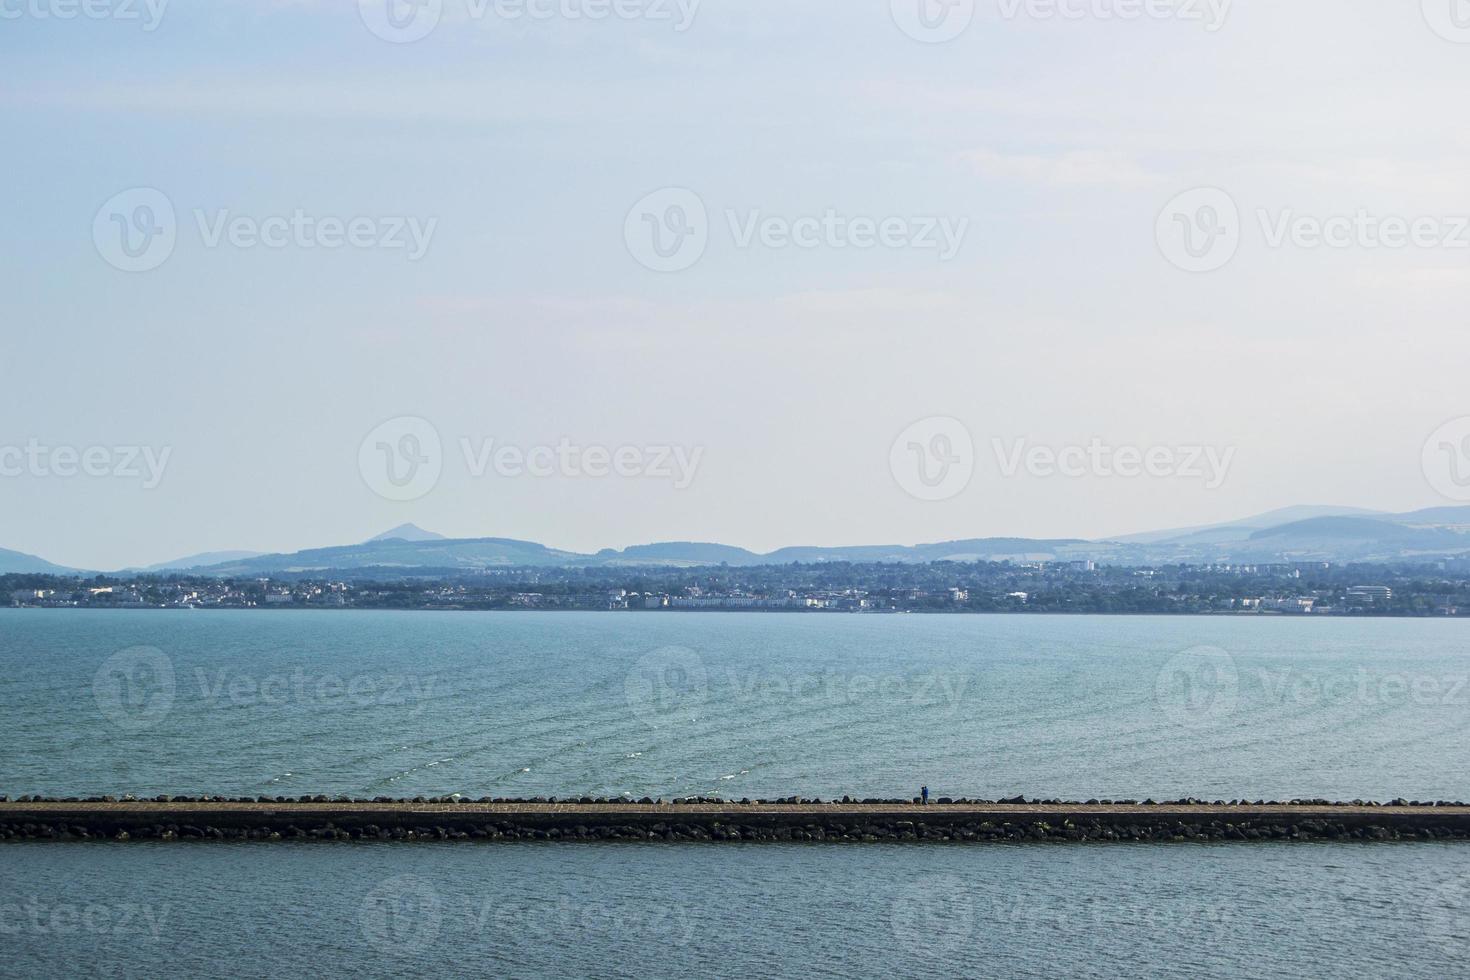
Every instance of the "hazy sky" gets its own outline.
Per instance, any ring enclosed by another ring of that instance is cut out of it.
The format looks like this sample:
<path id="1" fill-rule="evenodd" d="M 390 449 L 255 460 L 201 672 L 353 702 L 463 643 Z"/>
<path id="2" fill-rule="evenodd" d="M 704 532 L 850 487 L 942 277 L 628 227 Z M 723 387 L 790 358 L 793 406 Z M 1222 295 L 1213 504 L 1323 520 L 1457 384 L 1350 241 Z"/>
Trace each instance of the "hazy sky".
<path id="1" fill-rule="evenodd" d="M 1048 3 L 988 0 L 918 16 L 917 0 L 615 1 L 618 14 L 594 20 L 573 0 L 518 5 L 432 0 L 387 19 L 384 0 L 173 0 L 157 20 L 141 0 L 89 0 L 97 17 L 60 18 L 70 0 L 3 0 L 0 118 L 9 164 L 0 249 L 0 545 L 75 566 L 110 568 L 216 549 L 290 550 L 359 540 L 406 520 L 455 536 L 512 536 L 583 551 L 660 540 L 716 540 L 762 550 L 793 544 L 907 543 L 986 535 L 1097 536 L 1232 518 L 1297 502 L 1403 509 L 1449 503 L 1420 463 L 1430 433 L 1470 414 L 1470 216 L 1469 42 L 1449 0 L 1193 3 L 1126 20 L 1130 0 L 1059 0 L 1075 17 L 1047 17 Z M 514 456 L 486 464 L 489 448 L 630 447 L 621 475 L 590 476 L 559 461 L 550 476 L 514 475 Z M 1019 448 L 1159 448 L 1154 475 L 1126 477 L 1089 461 L 1064 473 L 1010 461 Z M 384 484 L 385 452 L 438 480 Z M 1333 247 L 1314 240 L 1312 225 L 1364 213 Z M 1193 446 L 1229 461 L 1216 480 L 1186 464 Z M 402 440 L 423 433 L 399 417 L 427 419 L 442 448 Z M 661 447 L 679 448 L 693 480 L 660 465 Z M 1394 222 L 1418 224 L 1418 241 L 1394 247 Z M 86 476 L 56 447 L 95 452 Z M 142 448 L 167 461 L 153 487 Z"/>

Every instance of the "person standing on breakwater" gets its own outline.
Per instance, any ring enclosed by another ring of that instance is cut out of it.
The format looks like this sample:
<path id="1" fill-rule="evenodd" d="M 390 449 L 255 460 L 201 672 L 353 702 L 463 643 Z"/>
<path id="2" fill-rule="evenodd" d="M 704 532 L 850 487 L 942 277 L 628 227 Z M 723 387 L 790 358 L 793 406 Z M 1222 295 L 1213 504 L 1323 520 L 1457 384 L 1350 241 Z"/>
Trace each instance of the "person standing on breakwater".
<path id="1" fill-rule="evenodd" d="M 921 786 L 921 795 L 922 805 L 927 805 L 929 797 L 929 788 L 926 786 Z"/>

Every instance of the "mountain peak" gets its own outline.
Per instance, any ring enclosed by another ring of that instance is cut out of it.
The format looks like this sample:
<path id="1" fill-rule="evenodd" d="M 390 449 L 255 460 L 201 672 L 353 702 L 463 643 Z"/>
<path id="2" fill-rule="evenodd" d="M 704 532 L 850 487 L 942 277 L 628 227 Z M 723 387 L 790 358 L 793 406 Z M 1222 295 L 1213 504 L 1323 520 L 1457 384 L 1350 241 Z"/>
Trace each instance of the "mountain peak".
<path id="1" fill-rule="evenodd" d="M 367 543 L 381 542 L 393 540 L 400 540 L 412 542 L 445 540 L 443 535 L 423 529 L 412 523 L 405 523 L 367 540 Z"/>

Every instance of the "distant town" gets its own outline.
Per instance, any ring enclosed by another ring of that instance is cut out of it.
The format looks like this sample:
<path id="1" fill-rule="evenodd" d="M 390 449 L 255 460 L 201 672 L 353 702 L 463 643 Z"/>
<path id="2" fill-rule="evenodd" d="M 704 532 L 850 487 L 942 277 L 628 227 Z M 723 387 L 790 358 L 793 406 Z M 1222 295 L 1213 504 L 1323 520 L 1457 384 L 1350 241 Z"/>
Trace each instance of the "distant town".
<path id="1" fill-rule="evenodd" d="M 1423 565 L 1335 564 L 1320 562 L 1249 565 L 1100 566 L 1090 561 L 897 564 L 832 563 L 690 568 L 495 568 L 470 571 L 404 572 L 355 570 L 350 574 L 318 573 L 243 579 L 182 574 L 78 577 L 28 574 L 0 575 L 0 606 L 93 609 L 211 609 L 592 610 L 628 612 L 984 613 L 1455 617 L 1470 606 L 1470 559 L 1446 559 Z"/>

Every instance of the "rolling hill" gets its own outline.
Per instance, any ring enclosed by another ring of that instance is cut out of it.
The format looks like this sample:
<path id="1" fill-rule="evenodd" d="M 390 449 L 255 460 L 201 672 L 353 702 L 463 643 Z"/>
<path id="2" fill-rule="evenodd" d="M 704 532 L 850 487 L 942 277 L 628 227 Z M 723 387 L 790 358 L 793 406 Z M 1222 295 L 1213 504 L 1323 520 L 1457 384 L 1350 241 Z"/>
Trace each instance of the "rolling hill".
<path id="1" fill-rule="evenodd" d="M 702 566 L 841 562 L 904 563 L 999 561 L 1094 561 L 1124 566 L 1193 563 L 1257 564 L 1297 561 L 1354 561 L 1399 562 L 1470 556 L 1470 507 L 1438 507 L 1398 514 L 1334 507 L 1292 507 L 1233 522 L 1124 536 L 1113 540 L 998 538 L 967 539 L 914 545 L 794 546 L 763 554 L 735 546 L 704 542 L 660 542 L 584 554 L 512 538 L 449 538 L 406 523 L 358 544 L 311 549 L 292 553 L 214 552 L 151 566 L 147 572 L 187 571 L 220 576 L 423 574 L 490 570 L 495 568 Z M 66 574 L 74 572 L 30 555 L 0 549 L 0 572 Z"/>
<path id="2" fill-rule="evenodd" d="M 53 564 L 38 557 L 20 552 L 0 549 L 0 574 L 75 574 L 77 570 Z"/>

